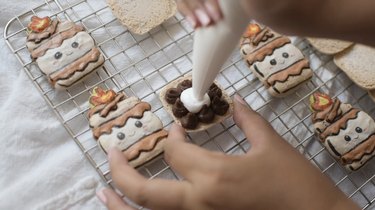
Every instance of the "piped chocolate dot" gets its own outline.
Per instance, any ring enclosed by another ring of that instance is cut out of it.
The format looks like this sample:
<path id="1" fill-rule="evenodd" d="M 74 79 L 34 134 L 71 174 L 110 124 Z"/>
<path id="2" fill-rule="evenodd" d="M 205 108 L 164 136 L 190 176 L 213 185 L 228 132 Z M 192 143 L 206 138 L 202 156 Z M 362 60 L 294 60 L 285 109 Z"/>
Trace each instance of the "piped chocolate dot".
<path id="1" fill-rule="evenodd" d="M 188 114 L 180 120 L 182 127 L 183 127 L 187 129 L 195 129 L 197 126 L 199 122 L 198 118 L 195 114 L 191 113 Z"/>
<path id="2" fill-rule="evenodd" d="M 121 132 L 120 131 L 117 135 L 117 137 L 120 141 L 121 140 L 125 139 L 125 134 Z"/>
<path id="3" fill-rule="evenodd" d="M 143 125 L 141 121 L 137 120 L 135 123 L 135 126 L 139 128 L 141 128 Z"/>
<path id="4" fill-rule="evenodd" d="M 62 57 L 62 53 L 60 52 L 56 52 L 54 56 L 56 60 L 57 59 L 60 59 Z"/>
<path id="5" fill-rule="evenodd" d="M 198 118 L 200 122 L 206 123 L 210 123 L 214 120 L 215 114 L 207 105 L 204 105 L 201 110 L 198 114 Z"/>
<path id="6" fill-rule="evenodd" d="M 174 104 L 179 97 L 181 93 L 181 91 L 177 88 L 172 88 L 168 89 L 165 95 L 165 100 L 170 104 Z"/>
<path id="7" fill-rule="evenodd" d="M 175 103 L 172 108 L 173 115 L 178 118 L 180 118 L 186 115 L 190 111 L 188 111 L 180 100 L 181 99 L 177 99 Z"/>
<path id="8" fill-rule="evenodd" d="M 72 48 L 76 48 L 80 45 L 76 42 L 74 42 L 71 44 Z"/>
<path id="9" fill-rule="evenodd" d="M 177 87 L 181 92 L 187 89 L 192 87 L 192 81 L 190 80 L 186 80 L 182 81 L 181 83 L 179 83 Z"/>

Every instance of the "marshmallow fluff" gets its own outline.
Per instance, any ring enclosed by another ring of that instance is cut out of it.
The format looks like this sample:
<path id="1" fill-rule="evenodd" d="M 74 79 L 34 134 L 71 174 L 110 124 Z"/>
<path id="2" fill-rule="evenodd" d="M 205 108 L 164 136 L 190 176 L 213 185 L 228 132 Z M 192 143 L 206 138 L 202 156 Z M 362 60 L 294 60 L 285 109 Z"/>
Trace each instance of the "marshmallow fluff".
<path id="1" fill-rule="evenodd" d="M 182 92 L 180 98 L 185 107 L 189 112 L 194 113 L 198 113 L 202 108 L 205 105 L 209 106 L 211 102 L 210 99 L 210 98 L 207 93 L 203 95 L 203 97 L 199 99 L 195 97 L 194 93 L 193 92 L 193 88 L 188 88 Z"/>

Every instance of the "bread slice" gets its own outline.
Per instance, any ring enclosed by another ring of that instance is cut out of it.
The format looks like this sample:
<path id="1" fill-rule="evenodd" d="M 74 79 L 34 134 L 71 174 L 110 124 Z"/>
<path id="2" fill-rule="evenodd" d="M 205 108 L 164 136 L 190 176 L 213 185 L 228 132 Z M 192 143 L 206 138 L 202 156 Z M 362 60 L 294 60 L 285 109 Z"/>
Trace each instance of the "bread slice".
<path id="1" fill-rule="evenodd" d="M 229 108 L 225 115 L 221 116 L 219 115 L 215 115 L 214 121 L 208 124 L 204 123 L 199 123 L 197 127 L 194 129 L 185 129 L 186 132 L 196 132 L 206 130 L 218 123 L 222 122 L 233 114 L 233 102 L 229 95 L 226 92 L 220 85 L 215 82 L 215 83 L 222 91 L 222 99 L 223 99 L 228 102 L 229 106 Z M 187 76 L 181 77 L 173 81 L 164 87 L 161 91 L 159 95 L 161 101 L 163 105 L 166 110 L 173 118 L 175 122 L 176 123 L 181 126 L 181 123 L 179 118 L 175 117 L 172 111 L 172 109 L 173 105 L 168 103 L 165 99 L 165 96 L 168 89 L 172 88 L 176 88 L 178 84 L 185 80 L 191 80 L 192 78 L 190 74 L 189 76 Z"/>
<path id="2" fill-rule="evenodd" d="M 331 55 L 333 55 L 343 51 L 353 45 L 353 43 L 352 42 L 337 40 L 321 38 L 307 38 L 307 39 L 313 47 L 317 49 L 320 52 L 324 54 Z"/>
<path id="3" fill-rule="evenodd" d="M 355 83 L 362 88 L 367 90 L 371 90 L 375 89 L 375 48 L 370 47 L 358 44 L 356 44 L 351 48 L 334 56 L 334 60 L 335 64 L 346 73 L 351 80 Z"/>
<path id="4" fill-rule="evenodd" d="M 146 33 L 155 27 L 159 25 L 167 19 L 173 16 L 176 12 L 177 7 L 174 0 L 107 0 L 108 4 L 112 10 L 114 15 L 119 19 L 121 23 L 127 27 L 131 32 L 138 34 L 142 34 Z"/>

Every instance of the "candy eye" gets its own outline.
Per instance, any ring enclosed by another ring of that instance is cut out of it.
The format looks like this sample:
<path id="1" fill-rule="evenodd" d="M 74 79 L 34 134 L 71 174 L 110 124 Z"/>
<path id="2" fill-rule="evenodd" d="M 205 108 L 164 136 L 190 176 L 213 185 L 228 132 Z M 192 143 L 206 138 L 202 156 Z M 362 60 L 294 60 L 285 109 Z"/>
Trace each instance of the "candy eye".
<path id="1" fill-rule="evenodd" d="M 288 58 L 289 56 L 289 54 L 285 52 L 281 55 L 285 58 Z"/>
<path id="2" fill-rule="evenodd" d="M 57 59 L 60 59 L 62 57 L 62 53 L 60 52 L 56 52 L 54 56 L 56 60 Z"/>
<path id="3" fill-rule="evenodd" d="M 356 127 L 355 131 L 358 133 L 362 133 L 363 132 L 362 128 L 358 127 Z"/>
<path id="4" fill-rule="evenodd" d="M 135 124 L 135 126 L 139 128 L 143 126 L 142 122 L 140 121 L 136 121 Z"/>
<path id="5" fill-rule="evenodd" d="M 276 65 L 277 63 L 275 59 L 272 59 L 270 62 L 271 65 Z"/>
<path id="6" fill-rule="evenodd" d="M 351 137 L 347 135 L 346 134 L 344 138 L 345 140 L 346 141 L 351 141 Z"/>
<path id="7" fill-rule="evenodd" d="M 117 137 L 119 140 L 123 140 L 125 138 L 125 134 L 121 132 L 120 131 L 117 135 Z"/>
<path id="8" fill-rule="evenodd" d="M 74 42 L 71 44 L 72 48 L 77 48 L 79 44 L 76 42 Z"/>

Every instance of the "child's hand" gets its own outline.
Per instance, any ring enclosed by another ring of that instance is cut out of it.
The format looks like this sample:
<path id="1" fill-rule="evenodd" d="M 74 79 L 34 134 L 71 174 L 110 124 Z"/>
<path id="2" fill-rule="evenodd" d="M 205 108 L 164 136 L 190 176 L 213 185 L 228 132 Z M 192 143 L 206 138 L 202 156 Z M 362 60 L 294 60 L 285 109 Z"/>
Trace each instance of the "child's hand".
<path id="1" fill-rule="evenodd" d="M 178 8 L 181 13 L 186 16 L 186 20 L 195 28 L 202 26 L 207 26 L 211 24 L 215 23 L 221 19 L 222 17 L 222 13 L 219 4 L 218 0 L 177 0 L 177 2 Z"/>
<path id="2" fill-rule="evenodd" d="M 295 150 L 278 135 L 268 122 L 255 112 L 249 109 L 247 105 L 240 97 L 236 96 L 234 102 L 234 119 L 236 123 L 242 130 L 251 144 L 251 148 L 247 154 L 240 156 L 229 156 L 221 153 L 207 151 L 195 145 L 185 142 L 185 134 L 183 129 L 177 125 L 173 125 L 165 145 L 165 159 L 174 170 L 183 176 L 186 180 L 180 181 L 159 179 L 147 180 L 128 164 L 122 153 L 115 149 L 110 151 L 109 157 L 113 180 L 117 187 L 129 198 L 140 205 L 152 209 L 189 209 L 193 210 L 210 209 L 233 209 L 256 210 L 260 209 L 287 210 L 315 210 L 319 209 L 330 210 L 353 210 L 358 208 L 324 176 L 300 154 Z M 116 193 L 108 189 L 97 192 L 99 197 L 110 210 L 121 209 L 128 210 L 133 208 L 124 203 Z"/>

